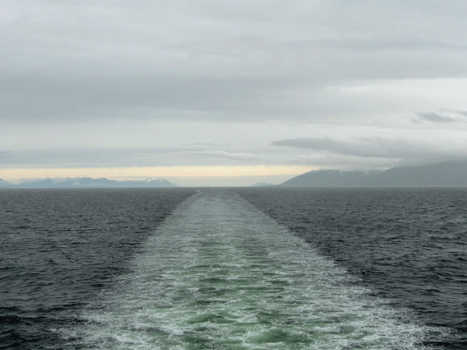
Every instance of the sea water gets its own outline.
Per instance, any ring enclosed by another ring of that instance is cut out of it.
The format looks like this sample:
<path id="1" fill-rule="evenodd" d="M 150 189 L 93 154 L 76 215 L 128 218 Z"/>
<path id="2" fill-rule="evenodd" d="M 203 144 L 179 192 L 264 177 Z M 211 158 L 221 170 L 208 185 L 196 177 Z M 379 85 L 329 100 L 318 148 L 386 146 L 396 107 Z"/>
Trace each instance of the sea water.
<path id="1" fill-rule="evenodd" d="M 369 290 L 352 283 L 354 278 L 331 260 L 323 257 L 310 245 L 290 232 L 234 193 L 226 191 L 206 191 L 183 202 L 145 243 L 142 251 L 135 256 L 131 263 L 132 272 L 119 277 L 112 286 L 83 311 L 82 316 L 88 323 L 73 329 L 62 329 L 63 335 L 79 339 L 75 345 L 104 349 L 407 349 L 425 348 L 422 344 L 427 333 L 441 331 L 422 325 L 409 310 L 389 308 L 387 301 L 370 295 Z"/>
<path id="2" fill-rule="evenodd" d="M 397 190 L 363 190 L 245 189 L 95 190 L 8 190 L 0 192 L 0 349 L 437 349 L 466 349 L 467 221 L 465 211 L 467 191 L 455 189 Z"/>

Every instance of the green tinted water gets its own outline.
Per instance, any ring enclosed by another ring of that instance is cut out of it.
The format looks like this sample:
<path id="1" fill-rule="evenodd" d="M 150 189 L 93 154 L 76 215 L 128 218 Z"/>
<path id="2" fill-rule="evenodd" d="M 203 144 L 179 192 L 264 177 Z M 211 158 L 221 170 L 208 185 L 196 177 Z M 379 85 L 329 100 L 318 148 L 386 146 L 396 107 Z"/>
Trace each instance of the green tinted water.
<path id="1" fill-rule="evenodd" d="M 74 331 L 85 340 L 79 343 L 89 348 L 116 349 L 411 349 L 420 348 L 426 329 L 411 322 L 412 316 L 406 312 L 393 310 L 383 301 L 369 296 L 365 289 L 351 283 L 351 277 L 331 261 L 320 256 L 307 243 L 296 237 L 235 194 L 221 190 L 201 193 L 184 202 L 145 244 L 144 249 L 133 261 L 133 272 L 118 278 L 112 290 L 108 290 L 81 315 L 90 322 Z"/>

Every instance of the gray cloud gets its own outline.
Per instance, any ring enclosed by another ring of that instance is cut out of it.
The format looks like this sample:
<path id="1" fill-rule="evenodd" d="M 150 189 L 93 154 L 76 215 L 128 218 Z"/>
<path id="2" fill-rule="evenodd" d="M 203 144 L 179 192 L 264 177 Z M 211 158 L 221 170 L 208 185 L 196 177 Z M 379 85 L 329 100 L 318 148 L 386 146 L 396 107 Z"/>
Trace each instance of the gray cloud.
<path id="1" fill-rule="evenodd" d="M 29 167 L 31 163 L 35 167 L 64 167 L 68 168 L 79 167 L 114 167 L 137 166 L 162 166 L 185 165 L 198 165 L 201 159 L 203 165 L 240 165 L 255 164 L 261 160 L 268 160 L 262 155 L 242 152 L 238 151 L 210 150 L 202 150 L 190 148 L 162 148 L 160 149 L 133 149 L 93 150 L 85 151 L 81 150 L 69 151 L 32 151 L 0 152 L 0 166 L 7 167 Z"/>
<path id="2" fill-rule="evenodd" d="M 193 146 L 214 146 L 212 147 L 216 146 L 215 144 L 211 143 L 195 142 L 197 143 L 190 143 L 186 145 Z"/>
<path id="3" fill-rule="evenodd" d="M 453 110 L 448 109 L 437 112 L 429 112 L 417 113 L 416 115 L 419 120 L 427 121 L 435 123 L 449 123 L 465 121 L 465 117 L 467 117 L 467 111 L 459 110 Z"/>
<path id="4" fill-rule="evenodd" d="M 235 161 L 246 162 L 255 162 L 265 158 L 260 155 L 256 154 L 237 152 L 231 152 L 220 150 L 212 150 L 210 151 L 190 151 L 185 153 L 192 155 L 196 155 L 198 157 L 206 158 L 212 160 L 226 159 Z"/>
<path id="5" fill-rule="evenodd" d="M 66 168 L 83 167 L 111 167 L 134 166 L 156 166 L 173 165 L 172 158 L 182 151 L 177 149 L 155 149 L 149 150 L 145 149 L 133 150 L 124 149 L 116 150 L 104 150 L 100 150 L 54 151 L 23 151 L 9 152 L 9 156 L 4 158 L 0 157 L 0 166 L 5 168 L 18 167 L 62 167 Z"/>
<path id="6" fill-rule="evenodd" d="M 455 118 L 449 116 L 445 116 L 439 113 L 433 112 L 429 112 L 427 113 L 418 113 L 417 116 L 421 119 L 437 123 L 447 123 L 456 122 L 459 121 Z"/>
<path id="7" fill-rule="evenodd" d="M 127 109 L 134 114 L 134 108 L 152 108 L 160 111 L 173 110 L 192 112 L 237 111 L 251 111 L 258 110 L 258 104 L 252 101 L 261 101 L 264 95 L 280 87 L 284 87 L 291 84 L 284 79 L 266 78 L 244 78 L 240 77 L 224 78 L 167 76 L 157 75 L 140 77 L 130 76 L 106 76 L 80 77 L 69 79 L 55 75 L 39 74 L 26 77 L 4 76 L 0 94 L 0 112 L 4 115 L 5 121 L 9 119 L 58 119 L 71 114 L 84 119 L 97 117 L 106 119 L 115 117 L 115 109 Z M 176 116 L 180 119 L 190 118 L 189 114 L 180 113 Z M 157 114 L 152 117 L 163 119 L 165 114 Z"/>
<path id="8" fill-rule="evenodd" d="M 353 141 L 338 141 L 327 137 L 315 138 L 303 137 L 305 138 L 288 139 L 273 141 L 271 145 L 278 146 L 282 146 L 319 151 L 324 151 L 344 155 L 361 157 L 390 158 L 407 158 L 416 156 L 437 154 L 432 150 L 408 141 L 379 138 L 363 138 Z"/>
<path id="9" fill-rule="evenodd" d="M 453 35 L 450 27 L 456 26 L 456 33 L 462 33 L 466 6 L 431 3 L 432 7 L 440 8 L 436 12 L 400 2 L 392 5 L 385 2 L 331 3 L 264 1 L 246 3 L 234 1 L 150 2 L 96 2 L 80 1 L 61 3 L 51 1 L 11 2 L 6 3 L 5 19 L 0 21 L 1 59 L 0 112 L 4 121 L 27 120 L 52 120 L 67 118 L 111 119 L 123 108 L 128 115 L 136 114 L 139 107 L 155 109 L 147 117 L 155 119 L 164 118 L 166 110 L 178 110 L 170 118 L 189 119 L 192 112 L 207 112 L 206 118 L 229 119 L 249 119 L 254 114 L 257 119 L 308 118 L 320 119 L 316 112 L 321 103 L 310 99 L 300 106 L 289 98 L 291 91 L 318 92 L 323 87 L 346 81 L 362 81 L 372 79 L 401 79 L 463 76 L 467 70 L 465 39 L 459 34 Z M 427 23 L 437 23 L 436 30 L 427 28 Z"/>
<path id="10" fill-rule="evenodd" d="M 467 117 L 467 111 L 463 110 L 455 110 L 454 112 L 464 117 Z"/>
<path id="11" fill-rule="evenodd" d="M 185 51 L 198 55 L 212 55 L 221 53 L 227 57 L 232 57 L 239 56 L 242 52 L 247 54 L 270 53 L 272 52 L 299 55 L 316 52 L 325 49 L 325 52 L 332 55 L 334 50 L 340 50 L 335 53 L 358 54 L 362 52 L 366 54 L 373 52 L 377 53 L 380 51 L 396 53 L 420 52 L 437 50 L 460 51 L 467 51 L 467 45 L 463 44 L 453 44 L 445 42 L 415 38 L 362 38 L 336 39 L 301 39 L 295 40 L 292 38 L 282 41 L 277 41 L 272 38 L 257 36 L 246 36 L 234 39 L 208 41 L 206 40 L 193 42 L 189 41 L 168 45 L 164 48 Z M 384 72 L 385 76 L 390 76 L 391 72 Z M 350 57 L 340 57 L 345 60 Z"/>
<path id="12" fill-rule="evenodd" d="M 7 153 L 0 154 L 1 166 L 128 166 L 230 164 L 286 164 L 300 159 L 318 164 L 374 164 L 381 167 L 401 159 L 432 156 L 449 152 L 437 149 L 436 144 L 451 143 L 451 149 L 463 149 L 465 138 L 455 121 L 465 121 L 467 107 L 458 93 L 464 89 L 467 70 L 467 2 L 413 1 L 216 1 L 92 1 L 4 0 L 0 13 L 0 145 Z M 401 140 L 371 137 L 350 138 L 356 135 L 401 135 Z M 296 138 L 303 135 L 339 135 L 342 140 L 327 138 Z M 302 149 L 317 152 L 321 158 L 300 158 Z M 432 146 L 413 141 L 423 140 L 428 129 Z"/>

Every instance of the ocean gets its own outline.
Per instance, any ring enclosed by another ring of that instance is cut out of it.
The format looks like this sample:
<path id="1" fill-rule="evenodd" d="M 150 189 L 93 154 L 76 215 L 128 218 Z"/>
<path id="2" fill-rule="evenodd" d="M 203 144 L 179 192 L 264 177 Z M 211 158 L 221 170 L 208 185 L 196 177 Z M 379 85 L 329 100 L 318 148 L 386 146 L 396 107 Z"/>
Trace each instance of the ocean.
<path id="1" fill-rule="evenodd" d="M 37 190 L 0 190 L 0 349 L 375 349 L 467 349 L 467 189 L 322 189 L 238 188 L 190 189 L 173 189 Z"/>

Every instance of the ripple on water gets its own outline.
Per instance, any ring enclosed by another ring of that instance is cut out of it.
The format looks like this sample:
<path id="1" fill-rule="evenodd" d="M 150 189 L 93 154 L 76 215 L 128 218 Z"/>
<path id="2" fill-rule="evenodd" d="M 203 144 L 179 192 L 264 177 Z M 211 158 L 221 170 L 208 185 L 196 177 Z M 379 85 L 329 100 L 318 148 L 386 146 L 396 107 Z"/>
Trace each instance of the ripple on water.
<path id="1" fill-rule="evenodd" d="M 133 272 L 121 277 L 113 287 L 85 311 L 83 317 L 94 322 L 77 329 L 81 343 L 69 344 L 107 349 L 368 349 L 421 349 L 426 336 L 432 329 L 416 324 L 416 319 L 406 310 L 396 310 L 389 307 L 387 302 L 370 296 L 366 289 L 349 283 L 351 277 L 331 261 L 317 254 L 307 243 L 296 237 L 236 195 L 228 192 L 206 192 L 185 201 L 147 242 L 143 251 L 133 260 Z"/>

